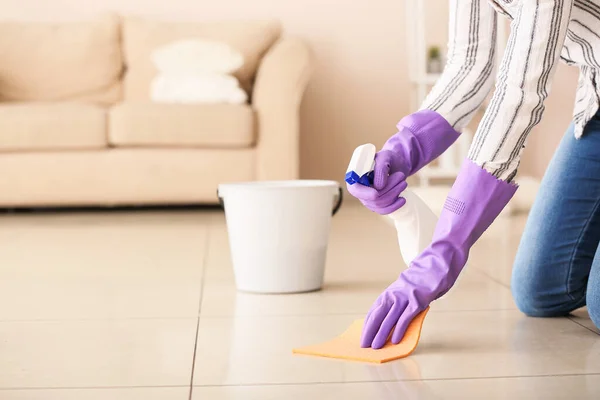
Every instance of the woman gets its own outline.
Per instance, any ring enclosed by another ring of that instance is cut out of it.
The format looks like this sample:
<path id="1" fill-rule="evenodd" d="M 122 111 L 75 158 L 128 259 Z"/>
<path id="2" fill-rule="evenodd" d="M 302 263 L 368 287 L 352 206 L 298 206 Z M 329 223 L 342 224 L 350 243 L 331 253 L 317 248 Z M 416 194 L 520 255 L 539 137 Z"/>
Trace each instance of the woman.
<path id="1" fill-rule="evenodd" d="M 600 115 L 600 0 L 451 0 L 449 60 L 440 79 L 429 94 L 419 111 L 402 119 L 396 132 L 376 155 L 374 186 L 349 185 L 348 190 L 368 208 L 381 214 L 389 214 L 402 206 L 405 200 L 399 196 L 406 187 L 405 179 L 440 155 L 455 141 L 494 85 L 493 72 L 495 61 L 497 12 L 511 19 L 511 33 L 495 82 L 493 97 L 478 128 L 466 159 L 447 198 L 430 245 L 376 300 L 366 317 L 361 342 L 362 347 L 381 348 L 391 333 L 392 342 L 399 343 L 411 319 L 451 288 L 466 263 L 470 249 L 512 198 L 517 188 L 513 182 L 527 138 L 533 127 L 540 122 L 558 60 L 580 67 L 580 75 L 573 120 L 548 169 L 529 217 L 514 266 L 512 288 L 517 305 L 525 314 L 542 317 L 561 316 L 586 304 L 593 323 L 600 327 Z"/>

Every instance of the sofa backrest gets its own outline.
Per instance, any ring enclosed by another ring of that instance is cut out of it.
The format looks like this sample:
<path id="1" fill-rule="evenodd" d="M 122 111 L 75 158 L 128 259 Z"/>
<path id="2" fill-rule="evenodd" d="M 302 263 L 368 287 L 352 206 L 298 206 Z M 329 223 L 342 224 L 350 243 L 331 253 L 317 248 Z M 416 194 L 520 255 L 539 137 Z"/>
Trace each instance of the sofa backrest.
<path id="1" fill-rule="evenodd" d="M 0 22 L 0 101 L 37 101 L 82 100 L 103 104 L 114 103 L 121 98 L 123 64 L 120 42 L 120 23 L 118 15 L 106 14 L 90 20 L 74 22 L 51 23 L 33 22 Z"/>
<path id="2" fill-rule="evenodd" d="M 151 56 L 154 49 L 177 40 L 198 38 L 225 42 L 244 55 L 244 64 L 234 75 L 239 79 L 241 87 L 249 93 L 261 58 L 279 37 L 281 32 L 281 27 L 279 23 L 274 21 L 238 21 L 216 22 L 170 22 L 144 19 L 137 17 L 128 17 L 123 19 L 123 43 L 126 69 L 124 83 L 124 93 L 125 100 L 148 100 L 150 96 L 150 89 L 152 80 L 158 72 L 152 62 Z"/>

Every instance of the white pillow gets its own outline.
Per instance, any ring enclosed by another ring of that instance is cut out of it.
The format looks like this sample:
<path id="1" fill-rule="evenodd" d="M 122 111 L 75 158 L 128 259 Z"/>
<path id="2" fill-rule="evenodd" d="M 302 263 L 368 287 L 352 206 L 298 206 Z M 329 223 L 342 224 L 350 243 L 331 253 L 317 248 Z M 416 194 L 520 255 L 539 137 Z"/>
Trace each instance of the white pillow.
<path id="1" fill-rule="evenodd" d="M 238 80 L 234 77 L 228 75 L 214 74 L 175 75 L 171 74 L 159 74 L 153 80 L 151 86 L 151 98 L 154 102 L 163 103 L 180 103 L 184 104 L 213 103 L 244 104 L 247 100 L 247 95 L 245 91 L 240 88 Z"/>
<path id="2" fill-rule="evenodd" d="M 173 42 L 167 45 L 155 49 L 151 55 L 153 63 L 160 72 L 172 74 L 183 74 L 212 73 L 231 74 L 241 67 L 244 63 L 244 58 L 242 54 L 225 43 L 214 41 L 198 39 L 186 39 Z"/>

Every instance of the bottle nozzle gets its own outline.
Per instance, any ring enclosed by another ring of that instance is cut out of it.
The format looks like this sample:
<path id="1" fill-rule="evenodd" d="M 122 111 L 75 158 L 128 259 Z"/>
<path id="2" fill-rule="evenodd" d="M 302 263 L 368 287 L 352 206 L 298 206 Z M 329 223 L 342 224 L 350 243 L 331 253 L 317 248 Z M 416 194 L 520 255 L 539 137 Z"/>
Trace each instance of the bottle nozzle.
<path id="1" fill-rule="evenodd" d="M 355 149 L 352 156 L 346 173 L 345 180 L 350 185 L 357 183 L 367 186 L 371 185 L 373 181 L 374 160 L 375 160 L 376 149 L 375 145 L 370 143 L 359 146 Z"/>

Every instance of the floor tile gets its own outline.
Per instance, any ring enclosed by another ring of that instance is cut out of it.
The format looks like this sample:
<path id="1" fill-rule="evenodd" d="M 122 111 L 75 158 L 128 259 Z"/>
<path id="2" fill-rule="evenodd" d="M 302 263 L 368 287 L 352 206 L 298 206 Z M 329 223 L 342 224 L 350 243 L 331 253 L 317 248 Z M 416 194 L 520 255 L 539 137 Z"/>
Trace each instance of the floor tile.
<path id="1" fill-rule="evenodd" d="M 179 387 L 173 388 L 169 387 L 167 388 L 126 388 L 62 389 L 8 390 L 0 390 L 0 397 L 3 400 L 103 400 L 107 399 L 114 400 L 189 400 L 190 387 Z"/>
<path id="2" fill-rule="evenodd" d="M 208 280 L 213 282 L 218 281 L 233 282 L 234 276 L 231 262 L 231 258 L 225 215 L 214 217 L 210 226 L 209 231 L 204 269 L 204 283 Z"/>
<path id="3" fill-rule="evenodd" d="M 564 374 L 600 373 L 600 342 L 595 334 L 567 319 L 536 319 L 524 317 L 519 311 L 432 312 L 426 317 L 420 345 L 410 358 L 381 365 L 375 365 L 295 355 L 291 353 L 291 348 L 325 341 L 341 333 L 353 320 L 362 316 L 245 317 L 229 318 L 201 318 L 200 323 L 194 381 L 194 385 L 225 385 L 344 382 L 400 380 L 475 378 Z"/>
<path id="4" fill-rule="evenodd" d="M 224 214 L 214 211 L 23 214 L 0 216 L 0 310 L 0 400 L 102 399 L 188 399 L 193 364 L 195 363 L 193 399 L 379 399 L 585 399 L 600 398 L 600 339 L 584 308 L 567 318 L 551 319 L 528 318 L 516 310 L 509 289 L 512 265 L 526 216 L 500 217 L 474 247 L 467 267 L 452 290 L 431 306 L 418 350 L 408 358 L 382 365 L 377 365 L 293 355 L 292 348 L 327 340 L 341 333 L 354 319 L 362 318 L 376 297 L 404 269 L 393 224 L 359 205 L 349 203 L 333 218 L 323 291 L 292 295 L 257 295 L 236 291 Z M 196 331 L 199 304 L 202 318 Z"/>
<path id="5" fill-rule="evenodd" d="M 0 388 L 70 388 L 185 385 L 190 383 L 197 319 L 149 319 L 136 320 L 0 322 Z"/>
<path id="6" fill-rule="evenodd" d="M 200 212 L 141 212 L 129 213 L 3 215 L 0 219 L 0 303 L 9 306 L 0 308 L 0 320 L 7 320 L 154 317 L 193 317 L 197 315 L 200 296 L 202 268 L 208 228 L 206 216 Z"/>
<path id="7" fill-rule="evenodd" d="M 280 385 L 262 386 L 194 387 L 192 400 L 208 399 L 215 400 L 273 400 L 277 399 L 300 400 L 308 399 L 331 400 L 361 400 L 366 399 L 389 400 L 401 399 L 405 400 L 466 399 L 512 400 L 516 399 L 565 400 L 579 399 L 583 400 L 600 399 L 600 376 L 596 375 L 564 376 L 452 380 L 414 381 L 380 382 L 334 384 Z"/>

